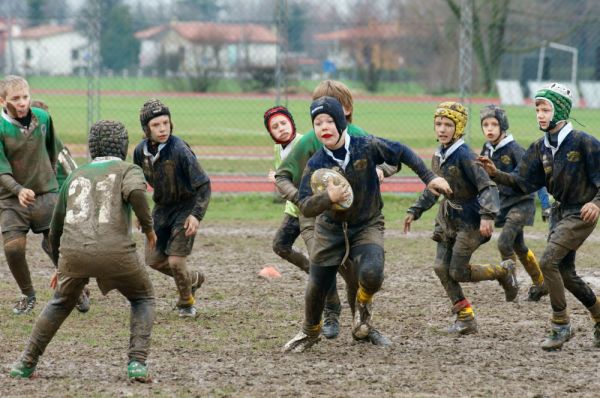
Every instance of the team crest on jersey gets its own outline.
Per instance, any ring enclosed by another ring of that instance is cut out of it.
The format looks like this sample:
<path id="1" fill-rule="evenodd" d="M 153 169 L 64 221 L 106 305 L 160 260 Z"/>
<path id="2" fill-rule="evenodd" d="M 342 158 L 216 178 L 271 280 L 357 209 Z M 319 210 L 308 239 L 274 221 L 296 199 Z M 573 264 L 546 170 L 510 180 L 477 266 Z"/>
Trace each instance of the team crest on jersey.
<path id="1" fill-rule="evenodd" d="M 511 164 L 511 160 L 510 156 L 506 155 L 502 155 L 500 159 L 502 163 L 506 165 L 510 165 Z"/>
<path id="2" fill-rule="evenodd" d="M 567 153 L 567 160 L 570 162 L 578 162 L 581 160 L 581 156 L 580 152 L 576 151 L 571 151 Z"/>
<path id="3" fill-rule="evenodd" d="M 40 128 L 41 130 L 42 135 L 45 136 L 47 131 L 47 128 L 45 124 L 42 124 Z"/>
<path id="4" fill-rule="evenodd" d="M 353 164 L 355 170 L 364 170 L 367 166 L 367 160 L 365 159 L 358 159 L 360 160 L 356 160 Z"/>
<path id="5" fill-rule="evenodd" d="M 459 172 L 458 167 L 454 166 L 450 166 L 449 165 L 448 170 L 449 175 L 455 177 L 459 175 Z"/>

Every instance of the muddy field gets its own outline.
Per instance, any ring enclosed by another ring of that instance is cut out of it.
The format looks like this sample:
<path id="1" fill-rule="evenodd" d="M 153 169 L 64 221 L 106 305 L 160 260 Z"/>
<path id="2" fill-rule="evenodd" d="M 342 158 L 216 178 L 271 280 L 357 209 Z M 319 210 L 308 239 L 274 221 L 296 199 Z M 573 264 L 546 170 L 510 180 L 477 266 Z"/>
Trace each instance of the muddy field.
<path id="1" fill-rule="evenodd" d="M 40 361 L 37 379 L 23 381 L 10 379 L 7 375 L 11 363 L 18 359 L 36 316 L 15 317 L 10 312 L 18 291 L 2 255 L 0 271 L 0 396 L 254 396 L 485 396 L 544 397 L 559 396 L 590 397 L 599 395 L 600 383 L 598 372 L 600 349 L 592 348 L 592 324 L 585 309 L 569 295 L 575 335 L 561 352 L 547 353 L 537 347 L 547 331 L 550 309 L 547 297 L 539 303 L 525 302 L 528 277 L 520 266 L 518 275 L 522 285 L 520 304 L 505 303 L 502 288 L 495 282 L 466 285 L 465 292 L 473 302 L 480 329 L 478 334 L 460 338 L 446 336 L 443 331 L 453 320 L 446 297 L 431 268 L 435 248 L 424 229 L 408 236 L 399 233 L 399 223 L 388 227 L 386 246 L 386 282 L 375 302 L 375 323 L 395 344 L 385 349 L 351 341 L 349 308 L 344 300 L 341 336 L 334 340 L 321 342 L 306 353 L 285 355 L 280 352 L 282 345 L 299 330 L 302 318 L 305 275 L 272 254 L 270 242 L 276 223 L 235 226 L 209 224 L 202 226 L 190 264 L 205 271 L 208 280 L 199 292 L 200 317 L 194 321 L 179 319 L 172 309 L 176 296 L 173 282 L 150 269 L 157 293 L 157 315 L 149 364 L 155 381 L 149 385 L 129 384 L 126 380 L 126 349 L 128 342 L 128 303 L 114 291 L 102 298 L 96 285 L 92 283 L 92 308 L 88 314 L 72 313 Z M 48 284 L 52 269 L 39 248 L 39 237 L 31 235 L 28 252 L 38 294 L 37 315 L 50 296 Z M 578 257 L 578 271 L 600 293 L 599 233 L 595 232 Z M 494 239 L 478 252 L 474 259 L 480 262 L 498 260 Z M 258 270 L 267 265 L 275 265 L 282 273 L 282 278 L 270 282 L 257 277 Z M 528 233 L 529 246 L 539 254 L 544 245 L 543 232 Z M 341 277 L 339 283 L 341 297 L 345 297 Z"/>

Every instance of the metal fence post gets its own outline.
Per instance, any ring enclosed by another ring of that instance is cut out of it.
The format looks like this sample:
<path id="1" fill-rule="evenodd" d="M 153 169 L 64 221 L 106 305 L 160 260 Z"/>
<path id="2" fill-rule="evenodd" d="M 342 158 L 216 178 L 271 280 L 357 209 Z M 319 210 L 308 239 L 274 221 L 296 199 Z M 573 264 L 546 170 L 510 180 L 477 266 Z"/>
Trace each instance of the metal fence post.
<path id="1" fill-rule="evenodd" d="M 471 104 L 472 88 L 472 25 L 473 19 L 472 0 L 461 0 L 460 24 L 459 63 L 459 72 L 460 100 L 467 109 L 469 116 L 465 134 L 467 140 L 469 139 L 471 130 L 472 108 Z"/>

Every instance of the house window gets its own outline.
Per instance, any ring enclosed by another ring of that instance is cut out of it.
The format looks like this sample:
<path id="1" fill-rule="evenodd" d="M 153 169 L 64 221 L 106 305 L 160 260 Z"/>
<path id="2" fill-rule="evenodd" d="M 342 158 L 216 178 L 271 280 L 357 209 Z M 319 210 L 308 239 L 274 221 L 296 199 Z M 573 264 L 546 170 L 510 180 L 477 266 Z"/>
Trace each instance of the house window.
<path id="1" fill-rule="evenodd" d="M 180 46 L 178 49 L 178 55 L 180 60 L 183 60 L 185 56 L 185 48 L 184 46 Z"/>
<path id="2" fill-rule="evenodd" d="M 27 47 L 25 50 L 25 59 L 29 61 L 32 57 L 32 53 L 31 48 Z"/>
<path id="3" fill-rule="evenodd" d="M 79 50 L 77 49 L 72 49 L 71 52 L 71 58 L 74 62 L 75 61 L 79 59 Z"/>

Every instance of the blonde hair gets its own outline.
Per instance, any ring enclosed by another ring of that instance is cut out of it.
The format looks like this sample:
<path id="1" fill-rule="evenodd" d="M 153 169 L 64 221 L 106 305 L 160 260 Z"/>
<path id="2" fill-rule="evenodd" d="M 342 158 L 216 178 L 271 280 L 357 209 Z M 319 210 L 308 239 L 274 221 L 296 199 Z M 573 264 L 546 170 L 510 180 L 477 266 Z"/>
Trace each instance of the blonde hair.
<path id="1" fill-rule="evenodd" d="M 322 97 L 327 96 L 336 98 L 342 105 L 345 111 L 348 112 L 346 119 L 348 123 L 352 123 L 353 103 L 353 97 L 349 88 L 344 84 L 335 80 L 325 80 L 317 85 L 312 94 L 312 99 L 315 100 Z"/>
<path id="2" fill-rule="evenodd" d="M 4 79 L 0 81 L 0 97 L 5 99 L 9 89 L 19 87 L 24 87 L 29 88 L 29 85 L 26 79 L 20 76 L 14 75 L 7 75 Z"/>

